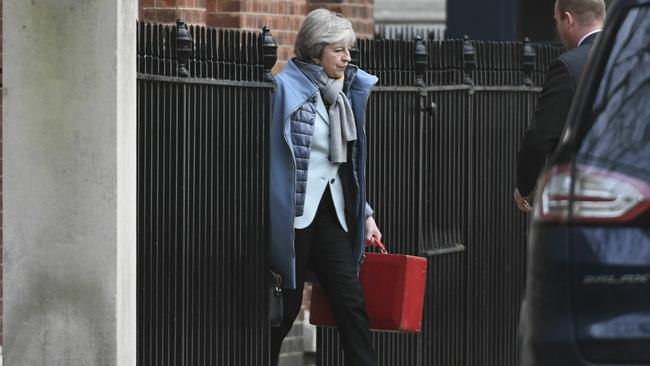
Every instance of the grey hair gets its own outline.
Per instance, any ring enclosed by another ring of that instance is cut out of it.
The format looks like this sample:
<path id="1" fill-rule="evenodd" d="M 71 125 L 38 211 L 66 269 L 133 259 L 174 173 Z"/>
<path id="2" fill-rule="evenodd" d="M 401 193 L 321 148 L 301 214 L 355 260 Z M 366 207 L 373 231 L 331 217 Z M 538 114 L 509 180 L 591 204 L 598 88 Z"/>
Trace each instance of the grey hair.
<path id="1" fill-rule="evenodd" d="M 296 37 L 294 48 L 295 55 L 300 59 L 308 61 L 314 58 L 320 58 L 323 49 L 326 45 L 336 43 L 344 43 L 351 47 L 356 42 L 356 37 L 350 21 L 338 14 L 325 9 L 315 9 L 307 15 Z"/>

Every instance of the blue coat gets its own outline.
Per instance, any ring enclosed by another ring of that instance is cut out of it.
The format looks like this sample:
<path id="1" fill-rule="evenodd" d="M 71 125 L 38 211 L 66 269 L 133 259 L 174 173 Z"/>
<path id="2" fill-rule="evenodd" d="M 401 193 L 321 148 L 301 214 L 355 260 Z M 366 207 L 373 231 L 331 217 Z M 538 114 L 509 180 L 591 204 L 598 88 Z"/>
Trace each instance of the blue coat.
<path id="1" fill-rule="evenodd" d="M 298 68 L 293 60 L 289 60 L 283 71 L 276 78 L 276 88 L 273 99 L 273 108 L 270 135 L 270 174 L 269 189 L 270 252 L 271 268 L 282 275 L 284 288 L 295 288 L 294 221 L 297 205 L 296 201 L 298 166 L 295 155 L 300 152 L 302 147 L 294 145 L 296 131 L 294 125 L 292 130 L 292 116 L 301 111 L 310 103 L 315 103 L 313 98 L 319 91 L 317 85 Z M 357 197 L 353 200 L 359 204 L 353 211 L 356 215 L 354 222 L 355 228 L 350 227 L 350 232 L 356 234 L 353 242 L 355 259 L 358 269 L 364 249 L 365 219 L 372 212 L 365 200 L 365 177 L 366 139 L 364 125 L 365 110 L 370 91 L 378 79 L 353 65 L 349 65 L 346 71 L 346 80 L 349 86 L 348 96 L 350 100 L 355 118 L 357 133 L 356 151 L 358 155 L 355 166 L 357 187 L 356 191 Z"/>

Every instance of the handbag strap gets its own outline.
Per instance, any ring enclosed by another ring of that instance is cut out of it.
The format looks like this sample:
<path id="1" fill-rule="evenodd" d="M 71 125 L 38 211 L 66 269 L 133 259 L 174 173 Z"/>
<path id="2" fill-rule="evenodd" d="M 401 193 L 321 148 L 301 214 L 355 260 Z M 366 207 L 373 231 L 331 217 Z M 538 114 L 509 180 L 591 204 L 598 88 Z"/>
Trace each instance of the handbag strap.
<path id="1" fill-rule="evenodd" d="M 282 292 L 282 276 L 278 273 L 272 270 L 270 270 L 272 284 L 274 288 L 274 292 L 278 295 Z"/>
<path id="2" fill-rule="evenodd" d="M 372 238 L 368 240 L 367 238 L 366 243 L 366 244 L 371 247 L 375 247 L 379 248 L 382 254 L 386 254 L 388 253 L 386 249 L 384 244 L 379 240 L 373 237 Z"/>

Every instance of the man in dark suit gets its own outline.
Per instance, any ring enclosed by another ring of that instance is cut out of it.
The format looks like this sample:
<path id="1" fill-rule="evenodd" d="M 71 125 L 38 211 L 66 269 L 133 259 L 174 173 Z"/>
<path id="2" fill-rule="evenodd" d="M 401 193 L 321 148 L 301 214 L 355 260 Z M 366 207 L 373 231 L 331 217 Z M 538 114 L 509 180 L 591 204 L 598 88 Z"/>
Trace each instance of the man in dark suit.
<path id="1" fill-rule="evenodd" d="M 521 211 L 531 212 L 529 198 L 533 191 L 537 180 L 547 158 L 556 148 L 564 128 L 565 122 L 580 76 L 598 32 L 602 29 L 605 16 L 605 4 L 603 0 L 557 0 L 555 4 L 554 16 L 558 33 L 564 45 L 568 50 L 552 62 L 546 74 L 545 82 L 538 100 L 531 125 L 526 131 L 517 158 L 517 185 L 513 195 L 517 206 Z"/>

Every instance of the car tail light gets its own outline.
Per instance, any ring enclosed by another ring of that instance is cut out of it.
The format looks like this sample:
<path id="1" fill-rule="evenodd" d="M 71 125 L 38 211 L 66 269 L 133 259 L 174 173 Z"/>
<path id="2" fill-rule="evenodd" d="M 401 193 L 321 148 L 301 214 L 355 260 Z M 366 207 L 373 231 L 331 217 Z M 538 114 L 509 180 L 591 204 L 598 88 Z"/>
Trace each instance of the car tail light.
<path id="1" fill-rule="evenodd" d="M 536 219 L 546 222 L 565 221 L 569 220 L 569 208 L 573 211 L 571 217 L 572 221 L 582 223 L 593 223 L 626 222 L 634 219 L 644 212 L 650 209 L 650 185 L 640 180 L 604 169 L 581 165 L 577 165 L 575 174 L 573 178 L 570 165 L 566 164 L 552 167 L 542 181 L 540 201 L 536 209 Z M 570 202 L 572 179 L 575 179 L 573 186 L 574 191 Z"/>

